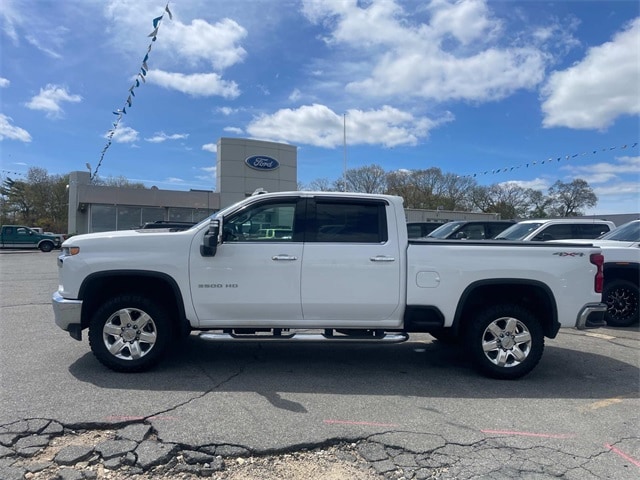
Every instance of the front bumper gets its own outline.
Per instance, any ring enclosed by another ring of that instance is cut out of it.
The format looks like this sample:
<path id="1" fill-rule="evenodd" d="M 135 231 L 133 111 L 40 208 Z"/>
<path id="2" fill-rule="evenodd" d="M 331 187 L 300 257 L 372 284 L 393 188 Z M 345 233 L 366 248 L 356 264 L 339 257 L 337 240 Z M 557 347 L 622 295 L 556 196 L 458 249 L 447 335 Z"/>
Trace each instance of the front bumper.
<path id="1" fill-rule="evenodd" d="M 72 337 L 78 340 L 81 340 L 81 322 L 82 300 L 65 299 L 59 292 L 55 292 L 52 296 L 52 303 L 56 325 L 65 331 L 69 332 Z"/>
<path id="2" fill-rule="evenodd" d="M 607 305 L 603 303 L 593 303 L 591 304 L 586 304 L 581 310 L 577 318 L 575 327 L 580 330 L 591 329 L 603 327 L 606 325 L 604 317 L 607 310 Z"/>

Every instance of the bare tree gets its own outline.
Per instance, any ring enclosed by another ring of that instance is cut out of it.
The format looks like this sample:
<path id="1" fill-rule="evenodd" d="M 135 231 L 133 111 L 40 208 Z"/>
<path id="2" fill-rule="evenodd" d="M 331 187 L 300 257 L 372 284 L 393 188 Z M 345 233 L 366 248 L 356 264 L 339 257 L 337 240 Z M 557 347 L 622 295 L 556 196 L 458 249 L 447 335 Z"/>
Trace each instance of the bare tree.
<path id="1" fill-rule="evenodd" d="M 495 184 L 488 186 L 478 186 L 473 189 L 472 198 L 473 203 L 480 211 L 488 213 L 499 213 L 503 219 L 520 218 L 526 216 L 529 205 L 529 198 L 530 192 L 526 189 L 514 182 L 506 182 L 501 184 Z"/>
<path id="2" fill-rule="evenodd" d="M 565 183 L 559 180 L 552 185 L 549 189 L 549 196 L 551 197 L 553 206 L 552 210 L 554 214 L 563 217 L 568 217 L 582 215 L 582 209 L 597 206 L 598 198 L 593 190 L 585 180 L 581 179 L 575 179 L 569 183 Z"/>
<path id="3" fill-rule="evenodd" d="M 312 181 L 305 189 L 313 191 L 332 191 L 336 189 L 330 182 L 327 178 L 317 179 Z"/>
<path id="4" fill-rule="evenodd" d="M 98 176 L 94 176 L 92 179 L 92 184 L 99 186 L 106 186 L 123 188 L 127 188 L 146 189 L 144 183 L 140 182 L 130 182 L 127 178 L 123 176 L 119 176 L 115 177 L 111 176 L 104 178 L 104 179 Z"/>
<path id="5" fill-rule="evenodd" d="M 539 190 L 529 189 L 529 210 L 527 214 L 529 218 L 545 218 L 549 216 L 549 209 L 552 203 L 552 199 Z"/>
<path id="6" fill-rule="evenodd" d="M 382 167 L 374 164 L 374 165 L 367 166 L 346 170 L 346 176 L 347 190 L 349 191 L 365 193 L 383 193 L 386 189 L 386 173 Z"/>

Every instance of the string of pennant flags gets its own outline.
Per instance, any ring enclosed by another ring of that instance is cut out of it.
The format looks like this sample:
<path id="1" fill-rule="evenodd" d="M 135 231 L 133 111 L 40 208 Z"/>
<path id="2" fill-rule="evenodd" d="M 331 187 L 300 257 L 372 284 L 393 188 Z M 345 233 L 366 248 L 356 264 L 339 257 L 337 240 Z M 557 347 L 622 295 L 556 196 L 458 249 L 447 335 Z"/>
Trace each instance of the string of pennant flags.
<path id="1" fill-rule="evenodd" d="M 113 141 L 113 138 L 119 125 L 123 118 L 127 113 L 127 109 L 132 107 L 136 89 L 146 82 L 146 77 L 149 70 L 148 64 L 149 56 L 153 45 L 156 40 L 160 26 L 165 14 L 172 20 L 173 16 L 169 8 L 169 3 L 166 3 L 163 14 L 153 19 L 153 30 L 148 36 L 151 40 L 148 46 L 147 51 L 143 58 L 140 68 L 133 83 L 128 90 L 128 95 L 122 108 L 114 110 L 112 113 L 117 116 L 116 120 L 112 123 L 112 128 L 107 133 L 107 142 L 101 152 L 99 161 L 90 179 L 95 178 L 102 163 L 106 153 Z"/>
<path id="2" fill-rule="evenodd" d="M 464 175 L 459 175 L 458 178 L 475 178 L 481 176 L 502 173 L 511 172 L 518 169 L 525 168 L 527 169 L 535 166 L 549 164 L 556 164 L 564 160 L 565 161 L 577 158 L 615 150 L 619 150 L 632 149 L 638 146 L 638 142 L 634 142 L 632 145 L 626 144 L 619 146 L 614 146 L 606 148 L 596 149 L 574 154 L 548 158 L 540 161 L 534 161 L 513 166 L 481 171 L 472 174 Z"/>

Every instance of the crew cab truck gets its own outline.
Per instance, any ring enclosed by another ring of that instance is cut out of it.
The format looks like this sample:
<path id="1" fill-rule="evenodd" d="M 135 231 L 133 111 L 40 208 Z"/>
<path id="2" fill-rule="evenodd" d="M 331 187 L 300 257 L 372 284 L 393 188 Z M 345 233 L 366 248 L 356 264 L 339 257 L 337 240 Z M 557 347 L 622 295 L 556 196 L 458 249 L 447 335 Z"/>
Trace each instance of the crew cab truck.
<path id="1" fill-rule="evenodd" d="M 2 225 L 0 232 L 0 248 L 7 249 L 39 249 L 43 252 L 49 252 L 55 248 L 60 248 L 60 241 L 58 237 L 54 235 L 50 235 L 39 233 L 28 227 L 19 225 Z"/>
<path id="2" fill-rule="evenodd" d="M 134 230 L 77 235 L 64 242 L 59 260 L 59 288 L 52 296 L 55 323 L 78 341 L 87 327 L 91 349 L 99 361 L 111 369 L 124 372 L 144 371 L 156 364 L 179 337 L 198 331 L 200 339 L 217 342 L 341 342 L 395 343 L 405 341 L 412 332 L 428 332 L 441 339 L 465 342 L 474 365 L 483 375 L 515 380 L 531 371 L 542 357 L 545 337 L 555 338 L 561 326 L 582 329 L 602 327 L 606 305 L 601 302 L 603 258 L 598 248 L 585 245 L 558 245 L 530 242 L 511 242 L 436 240 L 408 240 L 402 198 L 384 195 L 318 192 L 280 192 L 251 196 L 185 231 Z M 262 234 L 270 228 L 292 231 L 285 236 Z"/>

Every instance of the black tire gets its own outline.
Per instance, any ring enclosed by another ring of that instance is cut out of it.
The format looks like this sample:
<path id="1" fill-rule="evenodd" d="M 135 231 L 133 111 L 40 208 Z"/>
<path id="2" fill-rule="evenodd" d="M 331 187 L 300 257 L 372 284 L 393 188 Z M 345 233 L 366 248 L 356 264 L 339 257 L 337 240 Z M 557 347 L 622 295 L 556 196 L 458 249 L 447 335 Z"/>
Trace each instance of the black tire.
<path id="1" fill-rule="evenodd" d="M 97 309 L 90 322 L 89 331 L 89 340 L 92 351 L 98 360 L 107 367 L 117 372 L 138 372 L 148 370 L 157 364 L 163 357 L 167 350 L 173 335 L 173 327 L 165 308 L 160 304 L 147 297 L 136 295 L 119 295 L 106 302 Z"/>
<path id="2" fill-rule="evenodd" d="M 625 327 L 630 326 L 638 322 L 639 318 L 639 305 L 640 299 L 638 285 L 626 280 L 614 280 L 609 283 L 605 280 L 605 284 L 603 292 L 603 302 L 607 304 L 607 311 L 605 315 L 605 320 L 609 326 L 620 327 Z"/>
<path id="3" fill-rule="evenodd" d="M 39 245 L 39 249 L 43 252 L 47 253 L 52 251 L 54 246 L 53 243 L 46 241 L 44 242 L 43 242 Z"/>
<path id="4" fill-rule="evenodd" d="M 482 374 L 492 378 L 512 380 L 520 378 L 529 373 L 539 362 L 542 356 L 544 348 L 544 335 L 539 321 L 533 313 L 517 305 L 501 304 L 486 308 L 478 313 L 468 326 L 468 330 L 466 335 L 468 350 L 475 368 Z"/>
<path id="5" fill-rule="evenodd" d="M 456 345 L 462 342 L 460 336 L 455 334 L 452 328 L 438 328 L 440 329 L 430 331 L 429 334 L 437 340 L 442 343 L 448 345 Z"/>

